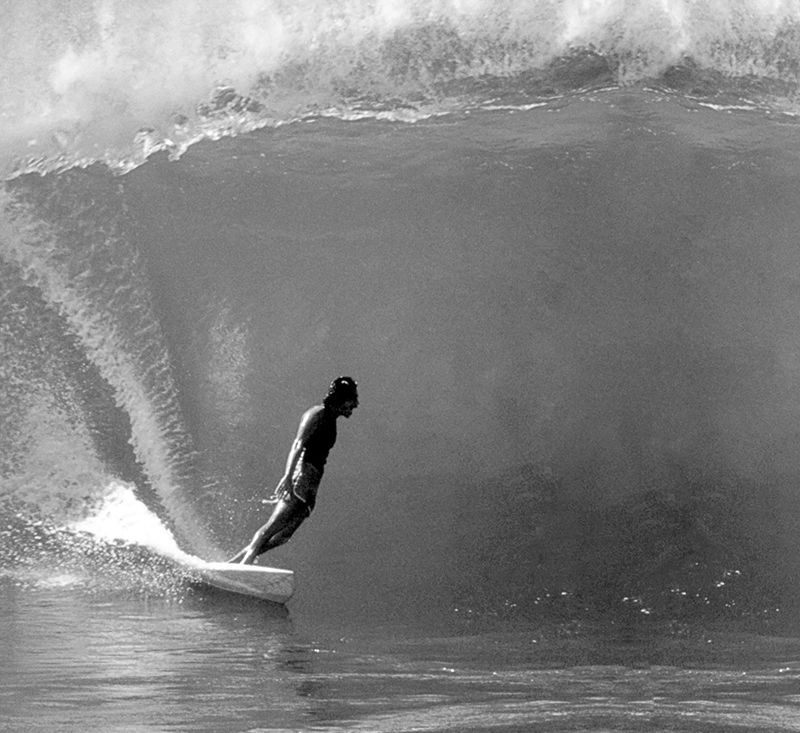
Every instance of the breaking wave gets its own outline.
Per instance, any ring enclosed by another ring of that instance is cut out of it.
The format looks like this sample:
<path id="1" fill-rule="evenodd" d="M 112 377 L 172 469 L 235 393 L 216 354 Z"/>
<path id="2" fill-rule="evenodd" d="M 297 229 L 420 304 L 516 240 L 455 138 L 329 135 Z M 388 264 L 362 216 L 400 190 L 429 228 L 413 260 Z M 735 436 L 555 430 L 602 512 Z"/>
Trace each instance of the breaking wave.
<path id="1" fill-rule="evenodd" d="M 118 171 L 130 170 L 156 151 L 165 150 L 175 157 L 196 141 L 325 115 L 357 120 L 366 116 L 410 122 L 495 101 L 521 105 L 582 89 L 647 82 L 706 98 L 729 100 L 741 96 L 790 113 L 795 112 L 799 74 L 800 4 L 795 0 L 750 0 L 699 2 L 692 0 L 505 0 L 498 2 L 487 0 L 358 0 L 299 3 L 244 0 L 212 4 L 173 0 L 131 4 L 116 0 L 85 0 L 67 5 L 54 1 L 23 4 L 6 0 L 0 4 L 7 29 L 0 59 L 0 171 L 4 177 L 31 171 L 41 172 L 102 161 Z"/>

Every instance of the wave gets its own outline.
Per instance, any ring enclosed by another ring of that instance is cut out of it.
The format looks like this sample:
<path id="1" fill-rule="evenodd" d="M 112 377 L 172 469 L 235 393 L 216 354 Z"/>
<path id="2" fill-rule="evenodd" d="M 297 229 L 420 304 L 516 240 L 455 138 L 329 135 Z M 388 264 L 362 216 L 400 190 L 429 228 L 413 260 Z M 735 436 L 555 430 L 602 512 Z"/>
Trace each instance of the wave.
<path id="1" fill-rule="evenodd" d="M 588 3 L 583 0 L 346 0 L 300 3 L 248 0 L 203 5 L 185 0 L 145 1 L 133 5 L 117 0 L 84 0 L 66 5 L 55 0 L 25 4 L 8 1 L 0 3 L 7 31 L 0 57 L 0 173 L 5 177 L 34 170 L 43 172 L 102 160 L 118 171 L 129 170 L 160 149 L 177 156 L 195 141 L 327 114 L 349 118 L 370 115 L 406 122 L 500 98 L 519 103 L 598 85 L 625 85 L 654 79 L 665 86 L 713 97 L 729 93 L 755 95 L 794 111 L 800 72 L 800 0 L 606 0 Z"/>

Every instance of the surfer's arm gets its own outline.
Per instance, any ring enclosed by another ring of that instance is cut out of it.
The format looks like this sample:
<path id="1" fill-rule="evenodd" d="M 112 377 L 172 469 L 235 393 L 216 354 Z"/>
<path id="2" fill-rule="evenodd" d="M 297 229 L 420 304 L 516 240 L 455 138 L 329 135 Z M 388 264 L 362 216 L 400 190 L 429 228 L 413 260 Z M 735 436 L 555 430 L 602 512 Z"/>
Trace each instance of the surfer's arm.
<path id="1" fill-rule="evenodd" d="M 316 408 L 309 409 L 303 416 L 298 431 L 297 435 L 291 447 L 287 458 L 285 470 L 281 483 L 291 479 L 294 473 L 297 464 L 301 457 L 306 445 L 307 440 L 313 433 L 318 423 L 320 413 L 322 408 Z"/>

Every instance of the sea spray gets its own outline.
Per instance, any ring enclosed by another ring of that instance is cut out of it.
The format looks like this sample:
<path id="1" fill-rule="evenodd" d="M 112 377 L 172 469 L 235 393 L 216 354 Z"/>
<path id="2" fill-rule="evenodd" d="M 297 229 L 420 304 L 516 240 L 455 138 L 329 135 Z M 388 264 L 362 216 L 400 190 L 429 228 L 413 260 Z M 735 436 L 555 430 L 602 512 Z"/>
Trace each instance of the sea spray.
<path id="1" fill-rule="evenodd" d="M 185 556 L 169 529 L 136 496 L 132 487 L 113 481 L 106 488 L 106 492 L 94 511 L 84 518 L 70 524 L 66 527 L 73 531 L 87 533 L 101 540 L 112 542 L 119 541 L 148 548 L 161 556 L 178 559 Z"/>
<path id="2" fill-rule="evenodd" d="M 130 421 L 130 444 L 150 483 L 185 539 L 206 555 L 214 555 L 217 550 L 182 492 L 186 490 L 185 466 L 191 457 L 191 441 L 181 427 L 181 416 L 171 379 L 169 361 L 145 286 L 136 283 L 136 258 L 114 222 L 105 221 L 105 229 L 94 235 L 88 213 L 70 220 L 88 238 L 70 241 L 70 234 L 32 214 L 30 207 L 14 196 L 3 195 L 3 206 L 6 217 L 2 234 L 2 256 L 18 265 L 26 283 L 41 292 L 43 297 L 66 321 L 87 356 L 113 390 L 118 406 L 124 410 Z M 80 241 L 82 256 L 69 247 Z M 55 204 L 56 209 L 64 203 L 60 198 Z"/>

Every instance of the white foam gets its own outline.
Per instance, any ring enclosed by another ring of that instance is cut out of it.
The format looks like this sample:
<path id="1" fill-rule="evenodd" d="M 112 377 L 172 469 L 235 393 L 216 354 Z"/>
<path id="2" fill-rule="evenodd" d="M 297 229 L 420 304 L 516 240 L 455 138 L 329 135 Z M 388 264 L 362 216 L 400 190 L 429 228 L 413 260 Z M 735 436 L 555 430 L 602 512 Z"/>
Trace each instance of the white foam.
<path id="1" fill-rule="evenodd" d="M 224 3 L 199 3 L 188 0 L 142 0 L 134 4 L 113 0 L 79 0 L 68 5 L 44 2 L 14 3 L 5 11 L 6 42 L 0 50 L 0 175 L 42 166 L 46 169 L 101 160 L 124 170 L 143 162 L 147 154 L 133 142 L 144 129 L 155 144 L 151 147 L 180 153 L 198 136 L 211 135 L 195 111 L 222 85 L 262 102 L 269 108 L 252 114 L 229 115 L 235 126 L 251 129 L 268 118 L 279 122 L 341 102 L 341 88 L 391 97 L 423 98 L 438 73 L 459 78 L 484 75 L 509 76 L 544 65 L 575 47 L 590 47 L 621 59 L 620 82 L 656 75 L 687 57 L 723 73 L 785 76 L 797 63 L 790 44 L 776 48 L 781 33 L 800 24 L 799 0 L 707 0 L 462 0 L 324 0 L 312 3 L 276 3 L 265 0 L 229 0 Z M 222 112 L 215 124 L 226 131 L 230 123 Z M 453 38 L 465 53 L 450 53 Z M 407 70 L 397 59 L 411 58 Z"/>
<path id="2" fill-rule="evenodd" d="M 84 582 L 83 578 L 77 575 L 68 573 L 63 573 L 55 575 L 49 576 L 37 579 L 35 582 L 36 587 L 44 589 L 57 589 L 68 588 L 76 586 L 80 586 Z"/>
<path id="3" fill-rule="evenodd" d="M 174 537 L 170 531 L 153 512 L 137 498 L 132 488 L 124 484 L 114 482 L 109 485 L 108 492 L 98 510 L 90 516 L 72 524 L 67 528 L 76 531 L 85 532 L 105 541 L 119 541 L 146 547 L 164 556 L 179 559 L 185 558 L 185 554 L 178 546 Z"/>

